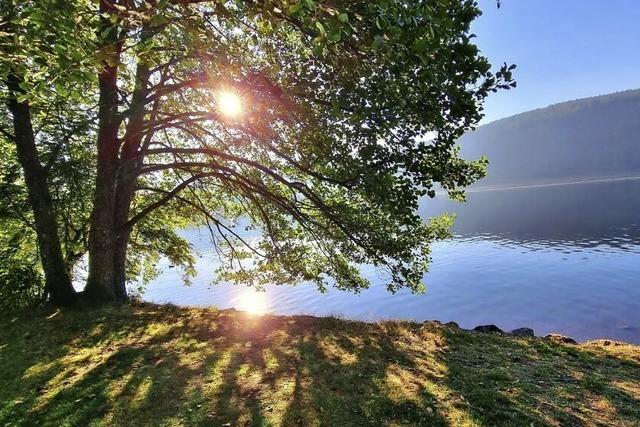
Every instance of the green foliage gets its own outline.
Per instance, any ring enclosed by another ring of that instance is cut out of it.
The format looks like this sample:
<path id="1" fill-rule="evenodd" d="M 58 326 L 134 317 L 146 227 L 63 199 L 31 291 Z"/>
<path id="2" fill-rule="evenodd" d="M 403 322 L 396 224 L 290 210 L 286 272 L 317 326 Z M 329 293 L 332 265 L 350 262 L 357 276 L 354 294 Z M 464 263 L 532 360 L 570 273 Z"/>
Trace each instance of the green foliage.
<path id="1" fill-rule="evenodd" d="M 168 209 L 157 213 L 138 226 L 131 237 L 128 260 L 128 278 L 131 283 L 136 283 L 139 291 L 143 291 L 150 281 L 157 277 L 160 271 L 156 268 L 161 256 L 165 257 L 171 265 L 179 268 L 184 284 L 190 284 L 190 279 L 196 274 L 194 266 L 195 262 L 195 257 L 189 242 L 176 233 L 178 225 L 172 217 L 176 214 Z"/>
<path id="2" fill-rule="evenodd" d="M 3 228 L 0 232 L 0 309 L 6 309 L 10 307 L 22 307 L 41 301 L 44 285 L 37 253 L 35 241 L 35 235 L 32 230 L 23 228 L 22 224 L 17 224 L 2 220 Z"/>
<path id="3" fill-rule="evenodd" d="M 43 288 L 43 280 L 37 252 L 36 238 L 31 226 L 32 219 L 23 184 L 21 180 L 20 168 L 16 161 L 13 146 L 6 143 L 0 137 L 0 151 L 4 152 L 0 160 L 0 308 L 17 307 L 28 305 L 41 299 Z"/>
<path id="4" fill-rule="evenodd" d="M 0 28 L 0 48 L 2 52 L 0 59 L 0 81 L 4 82 L 10 71 L 19 74 L 23 79 L 22 88 L 25 92 L 18 101 L 28 101 L 33 106 L 48 106 L 61 98 L 78 103 L 85 101 L 85 92 L 88 86 L 96 80 L 93 64 L 93 37 L 89 29 L 95 19 L 91 13 L 91 0 L 76 0 L 72 1 L 56 0 L 20 1 L 6 0 L 0 6 L 2 24 Z"/>
<path id="5" fill-rule="evenodd" d="M 19 2 L 9 0 L 0 3 L 0 148 L 2 152 L 0 182 L 3 190 L 0 195 L 0 226 L 3 232 L 0 241 L 3 304 L 20 305 L 42 299 L 43 288 L 42 277 L 31 209 L 28 202 L 26 188 L 13 145 L 13 128 L 7 105 L 10 96 L 6 82 L 9 75 L 17 76 L 21 83 L 17 101 L 29 104 L 39 158 L 50 185 L 50 190 L 58 214 L 59 234 L 67 268 L 71 270 L 85 251 L 86 226 L 91 189 L 85 183 L 92 178 L 92 152 L 86 144 L 92 118 L 84 104 L 92 101 L 85 95 L 95 79 L 84 66 L 88 62 L 81 59 L 89 53 L 90 41 L 79 34 L 75 27 L 88 15 L 79 13 L 86 3 L 57 1 Z"/>
<path id="6" fill-rule="evenodd" d="M 464 199 L 464 188 L 483 176 L 486 160 L 468 161 L 460 158 L 454 142 L 482 118 L 482 103 L 491 91 L 513 87 L 512 67 L 505 65 L 495 72 L 473 43 L 470 24 L 481 13 L 474 1 L 362 0 L 336 4 L 309 0 L 177 2 L 114 2 L 113 8 L 99 17 L 92 2 L 22 1 L 11 19 L 20 31 L 1 34 L 0 42 L 10 55 L 0 63 L 0 75 L 15 66 L 25 75 L 28 99 L 46 130 L 39 139 L 44 158 L 53 159 L 51 184 L 57 189 L 58 216 L 66 216 L 80 237 L 67 245 L 75 255 L 86 252 L 86 226 L 91 207 L 89 186 L 95 176 L 95 119 L 98 91 L 94 76 L 99 64 L 117 66 L 121 164 L 139 160 L 133 172 L 137 189 L 129 217 L 136 220 L 130 244 L 129 279 L 150 280 L 160 254 L 183 267 L 186 279 L 192 274 L 193 258 L 189 245 L 175 234 L 177 227 L 208 226 L 224 264 L 217 278 L 259 286 L 312 281 L 323 291 L 329 286 L 358 291 L 370 285 L 359 273 L 358 264 L 371 264 L 380 269 L 391 292 L 406 286 L 416 293 L 423 290 L 422 278 L 429 265 L 431 242 L 447 237 L 452 218 L 444 217 L 425 221 L 417 215 L 418 201 L 442 187 L 453 198 Z M 125 159 L 126 131 L 142 108 L 144 140 L 134 158 Z M 234 91 L 243 101 L 241 116 L 225 118 L 215 102 L 221 90 Z M 60 141 L 73 122 L 79 125 L 64 145 L 65 156 L 55 157 L 46 140 Z M 59 110 L 53 121 L 46 114 L 54 104 Z M 112 37 L 117 42 L 95 48 Z"/>
<path id="7" fill-rule="evenodd" d="M 503 66 L 495 75 L 472 41 L 469 25 L 480 12 L 472 2 L 449 1 L 436 3 L 387 1 L 358 1 L 339 6 L 303 1 L 290 4 L 273 1 L 258 6 L 243 2 L 218 4 L 209 16 L 200 9 L 166 7 L 163 11 L 167 24 L 153 35 L 154 44 L 172 52 L 182 49 L 182 57 L 151 49 L 144 51 L 144 59 L 156 66 L 175 59 L 167 73 L 171 82 L 188 81 L 200 75 L 202 85 L 196 81 L 185 90 L 167 93 L 159 109 L 160 115 L 201 114 L 202 120 L 185 120 L 162 129 L 160 146 L 166 147 L 147 157 L 150 164 L 178 164 L 140 178 L 150 186 L 162 180 L 166 192 L 191 175 L 212 173 L 196 191 L 171 204 L 172 210 L 182 203 L 203 206 L 215 228 L 215 239 L 225 252 L 228 262 L 218 273 L 218 278 L 261 286 L 268 283 L 285 284 L 311 280 L 321 289 L 331 286 L 358 291 L 370 284 L 358 274 L 357 264 L 371 263 L 386 273 L 391 292 L 405 286 L 417 292 L 423 289 L 422 278 L 429 261 L 429 243 L 447 236 L 448 218 L 425 222 L 415 213 L 420 196 L 433 196 L 437 187 L 445 188 L 453 198 L 463 198 L 463 188 L 483 176 L 486 160 L 466 161 L 459 158 L 454 142 L 481 118 L 481 103 L 491 91 L 512 86 L 511 67 Z M 247 108 L 237 121 L 214 116 L 216 90 L 231 89 L 241 96 Z M 230 229 L 247 219 L 264 237 L 244 245 Z"/>

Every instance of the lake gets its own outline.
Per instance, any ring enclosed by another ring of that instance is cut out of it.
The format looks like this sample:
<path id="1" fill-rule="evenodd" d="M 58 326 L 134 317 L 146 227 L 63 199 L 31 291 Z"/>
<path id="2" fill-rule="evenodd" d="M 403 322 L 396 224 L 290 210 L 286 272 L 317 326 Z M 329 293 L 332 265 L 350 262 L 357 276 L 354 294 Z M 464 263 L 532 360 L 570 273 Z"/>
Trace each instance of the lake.
<path id="1" fill-rule="evenodd" d="M 232 285 L 209 285 L 217 262 L 205 231 L 191 230 L 184 232 L 202 256 L 197 263 L 198 276 L 189 287 L 184 287 L 177 271 L 166 264 L 160 265 L 163 273 L 149 285 L 143 296 L 146 301 L 246 310 L 259 313 L 329 315 L 362 320 L 397 319 L 454 321 L 468 329 L 483 324 L 494 324 L 505 330 L 529 326 L 539 335 L 556 332 L 581 340 L 609 338 L 640 344 L 640 179 L 585 183 L 469 192 L 467 204 L 454 203 L 440 196 L 423 204 L 421 214 L 427 216 L 446 211 L 457 213 L 454 239 L 433 245 L 433 264 L 425 277 L 427 292 L 421 296 L 405 292 L 390 295 L 383 286 L 376 286 L 376 272 L 366 269 L 362 272 L 375 284 L 359 295 L 333 290 L 321 295 L 313 285 L 269 287 L 263 292 Z"/>

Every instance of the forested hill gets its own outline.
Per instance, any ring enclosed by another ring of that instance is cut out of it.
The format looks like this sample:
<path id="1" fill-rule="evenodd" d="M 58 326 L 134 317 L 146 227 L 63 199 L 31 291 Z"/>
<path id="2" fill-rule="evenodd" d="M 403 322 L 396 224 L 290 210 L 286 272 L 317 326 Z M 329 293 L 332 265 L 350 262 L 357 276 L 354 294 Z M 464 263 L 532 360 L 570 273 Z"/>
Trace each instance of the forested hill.
<path id="1" fill-rule="evenodd" d="M 479 182 L 475 187 L 489 187 L 558 182 L 576 180 L 640 175 L 640 89 L 561 103 L 496 121 L 480 127 L 475 131 L 464 136 L 461 140 L 463 157 L 470 159 L 485 155 L 491 160 L 487 177 Z"/>

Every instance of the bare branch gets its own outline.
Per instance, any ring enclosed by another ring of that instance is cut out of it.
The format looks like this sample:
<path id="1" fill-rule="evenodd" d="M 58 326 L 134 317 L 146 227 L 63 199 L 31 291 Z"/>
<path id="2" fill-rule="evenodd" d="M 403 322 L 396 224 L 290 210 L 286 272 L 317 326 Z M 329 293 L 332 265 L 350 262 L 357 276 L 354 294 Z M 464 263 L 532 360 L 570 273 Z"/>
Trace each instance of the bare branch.
<path id="1" fill-rule="evenodd" d="M 186 188 L 189 184 L 193 182 L 211 175 L 211 174 L 202 173 L 193 176 L 185 181 L 176 186 L 173 190 L 169 191 L 164 197 L 157 201 L 149 205 L 137 214 L 130 219 L 122 228 L 128 228 L 132 227 L 137 223 L 144 218 L 149 214 L 155 210 L 163 206 L 172 199 L 181 191 Z"/>
<path id="2" fill-rule="evenodd" d="M 145 102 L 147 104 L 152 102 L 164 96 L 181 90 L 187 88 L 191 88 L 196 87 L 207 84 L 206 80 L 202 77 L 198 77 L 192 79 L 181 81 L 177 83 L 163 85 L 156 88 L 154 92 L 150 94 L 146 97 Z"/>
<path id="3" fill-rule="evenodd" d="M 215 223 L 217 227 L 224 229 L 236 238 L 255 254 L 264 258 L 266 256 L 254 248 L 244 239 L 229 227 L 227 226 L 208 212 L 201 202 L 198 204 L 176 194 L 175 193 L 172 197 L 181 202 L 199 211 L 209 220 Z M 138 189 L 162 193 L 166 195 L 170 195 L 172 191 L 168 191 L 151 187 L 142 186 Z"/>

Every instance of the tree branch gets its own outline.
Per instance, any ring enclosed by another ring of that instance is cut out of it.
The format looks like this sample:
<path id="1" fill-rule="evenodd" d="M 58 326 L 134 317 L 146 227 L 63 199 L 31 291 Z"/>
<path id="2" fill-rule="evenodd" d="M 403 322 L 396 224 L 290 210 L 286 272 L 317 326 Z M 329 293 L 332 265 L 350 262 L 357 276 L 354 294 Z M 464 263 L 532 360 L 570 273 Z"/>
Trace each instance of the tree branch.
<path id="1" fill-rule="evenodd" d="M 155 210 L 163 206 L 177 195 L 181 191 L 186 188 L 189 184 L 193 182 L 212 175 L 207 173 L 202 173 L 193 176 L 179 184 L 174 189 L 170 191 L 161 199 L 149 205 L 130 219 L 127 223 L 123 225 L 123 228 L 130 228 Z"/>
<path id="2" fill-rule="evenodd" d="M 199 205 L 185 198 L 176 194 L 172 196 L 177 200 L 197 210 L 203 214 L 207 219 L 212 221 L 219 227 L 223 228 L 235 237 L 241 242 L 250 250 L 257 255 L 264 258 L 266 256 L 262 254 L 254 248 L 245 240 L 229 227 L 224 224 L 208 212 L 203 205 Z M 170 191 L 149 187 L 143 186 L 138 189 L 162 193 L 166 195 L 170 195 L 172 193 Z"/>

